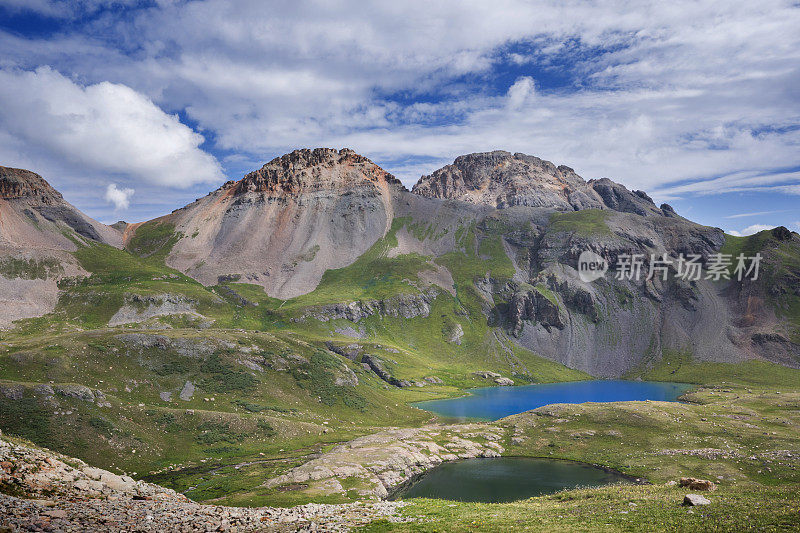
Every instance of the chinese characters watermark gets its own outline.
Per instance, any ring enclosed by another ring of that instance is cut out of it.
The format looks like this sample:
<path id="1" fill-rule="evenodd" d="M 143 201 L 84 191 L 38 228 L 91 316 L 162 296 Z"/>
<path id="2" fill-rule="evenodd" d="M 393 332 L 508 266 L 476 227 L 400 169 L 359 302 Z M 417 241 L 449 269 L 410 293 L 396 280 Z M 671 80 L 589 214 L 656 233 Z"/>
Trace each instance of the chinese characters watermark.
<path id="1" fill-rule="evenodd" d="M 687 281 L 698 281 L 702 279 L 716 281 L 734 279 L 740 281 L 747 279 L 754 281 L 758 279 L 762 257 L 759 252 L 752 256 L 745 256 L 742 252 L 735 257 L 731 254 L 717 253 L 709 255 L 705 262 L 699 254 L 680 254 L 674 259 L 664 254 L 650 254 L 648 262 L 645 254 L 622 254 L 617 257 L 614 270 L 614 279 L 621 280 L 639 281 L 644 275 L 646 280 L 660 279 L 666 281 L 671 271 L 675 273 L 673 277 Z M 587 250 L 580 254 L 578 261 L 578 273 L 582 281 L 591 282 L 603 277 L 609 269 L 608 261 L 597 253 Z"/>

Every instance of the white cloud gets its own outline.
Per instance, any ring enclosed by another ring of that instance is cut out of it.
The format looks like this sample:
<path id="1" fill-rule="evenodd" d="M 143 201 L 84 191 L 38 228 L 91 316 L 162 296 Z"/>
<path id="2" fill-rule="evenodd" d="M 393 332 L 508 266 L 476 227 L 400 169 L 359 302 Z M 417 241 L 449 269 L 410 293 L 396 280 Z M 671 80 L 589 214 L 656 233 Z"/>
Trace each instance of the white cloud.
<path id="1" fill-rule="evenodd" d="M 198 147 L 204 138 L 180 122 L 177 116 L 166 114 L 148 98 L 124 85 L 104 82 L 83 87 L 50 68 L 42 67 L 34 71 L 0 70 L 0 128 L 25 141 L 28 151 L 45 152 L 47 156 L 61 159 L 81 166 L 87 171 L 111 173 L 166 186 L 184 187 L 201 182 L 211 182 L 222 178 L 221 168 L 215 158 Z"/>
<path id="2" fill-rule="evenodd" d="M 131 188 L 118 188 L 116 184 L 112 183 L 107 186 L 105 196 L 106 201 L 114 205 L 116 210 L 128 209 L 130 205 L 130 199 L 133 195 L 135 191 Z"/>
<path id="3" fill-rule="evenodd" d="M 760 224 L 754 224 L 743 229 L 739 231 L 733 230 L 728 231 L 729 234 L 736 236 L 747 236 L 752 235 L 761 231 L 772 229 L 776 226 L 772 225 Z"/>
<path id="4" fill-rule="evenodd" d="M 724 218 L 728 219 L 743 218 L 755 216 L 760 216 L 785 212 L 785 210 L 773 210 L 771 211 L 766 211 L 754 212 L 742 213 L 731 215 L 725 216 Z"/>
<path id="5" fill-rule="evenodd" d="M 513 85 L 508 90 L 508 103 L 509 107 L 516 110 L 526 103 L 526 101 L 534 95 L 535 91 L 535 83 L 532 77 L 525 76 L 517 79 Z"/>
<path id="6" fill-rule="evenodd" d="M 800 101 L 796 88 L 800 80 L 800 10 L 792 0 L 737 1 L 691 0 L 602 3 L 553 0 L 442 1 L 433 3 L 422 0 L 375 4 L 366 9 L 357 0 L 272 2 L 268 11 L 260 0 L 200 0 L 192 2 L 162 2 L 129 16 L 110 14 L 93 22 L 90 31 L 58 34 L 50 38 L 28 39 L 0 33 L 0 66 L 25 68 L 48 64 L 93 87 L 107 80 L 129 87 L 169 110 L 182 110 L 201 130 L 213 133 L 210 144 L 224 156 L 233 151 L 256 161 L 302 146 L 349 146 L 375 159 L 401 163 L 387 168 L 409 183 L 459 154 L 499 148 L 529 153 L 571 166 L 586 178 L 607 176 L 652 193 L 660 200 L 681 195 L 758 190 L 800 195 L 800 177 L 785 170 L 800 167 Z M 568 81 L 556 90 L 548 88 L 548 75 Z M 182 164 L 169 174 L 193 176 Z M 70 157 L 71 150 L 60 149 L 51 157 Z M 47 10 L 60 3 L 37 0 Z M 492 69 L 505 61 L 504 71 L 498 75 Z M 136 184 L 138 205 L 145 190 Z M 134 174 L 143 179 L 150 169 Z M 32 133 L 25 143 L 38 142 Z"/>

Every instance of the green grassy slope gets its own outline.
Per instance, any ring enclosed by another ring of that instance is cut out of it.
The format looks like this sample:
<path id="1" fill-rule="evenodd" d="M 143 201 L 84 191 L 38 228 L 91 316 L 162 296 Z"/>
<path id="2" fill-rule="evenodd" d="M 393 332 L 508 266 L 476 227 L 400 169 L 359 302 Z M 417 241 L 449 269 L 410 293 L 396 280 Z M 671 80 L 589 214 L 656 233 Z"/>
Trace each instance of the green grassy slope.
<path id="1" fill-rule="evenodd" d="M 515 267 L 505 250 L 502 235 L 516 229 L 500 218 L 444 230 L 408 219 L 397 219 L 388 234 L 350 266 L 326 272 L 316 290 L 287 302 L 268 297 L 260 287 L 232 280 L 208 288 L 163 264 L 168 251 L 180 236 L 167 222 L 140 225 L 126 252 L 103 245 L 81 246 L 75 256 L 91 277 L 66 281 L 54 314 L 19 322 L 14 330 L 0 332 L 0 428 L 97 465 L 174 487 L 196 500 L 251 505 L 303 503 L 289 494 L 268 493 L 258 488 L 264 479 L 281 473 L 334 444 L 390 426 L 416 426 L 431 420 L 430 414 L 411 408 L 408 403 L 462 394 L 465 388 L 492 384 L 472 374 L 483 369 L 496 371 L 520 384 L 585 379 L 590 376 L 542 358 L 510 341 L 495 315 L 505 296 L 480 290 L 478 283 L 504 284 L 515 276 Z M 511 445 L 517 421 L 508 422 L 508 453 L 563 457 L 602 463 L 664 481 L 686 465 L 686 473 L 717 475 L 715 468 L 695 458 L 655 455 L 671 437 L 710 448 L 733 432 L 741 433 L 740 449 L 758 445 L 758 432 L 774 432 L 775 444 L 794 450 L 796 398 L 789 394 L 798 381 L 797 373 L 758 361 L 739 365 L 699 364 L 669 353 L 665 360 L 638 377 L 732 388 L 733 394 L 710 389 L 692 396 L 692 406 L 585 407 L 557 414 L 566 421 L 553 425 L 521 423 L 525 443 Z M 482 525 L 504 531 L 512 524 L 573 527 L 581 522 L 557 514 L 575 512 L 600 528 L 603 506 L 619 507 L 630 497 L 649 510 L 640 524 L 649 527 L 675 518 L 665 506 L 675 495 L 674 489 L 659 487 L 589 490 L 493 508 L 498 516 Z M 310 307 L 419 294 L 420 273 L 439 266 L 452 273 L 455 295 L 440 289 L 426 316 L 407 318 L 371 316 L 354 323 L 343 320 L 323 322 L 304 317 Z M 143 323 L 109 328 L 108 321 L 124 306 L 145 306 L 143 299 L 179 295 L 202 317 L 191 315 L 152 318 Z M 484 506 L 417 501 L 407 512 L 429 514 L 431 527 L 467 529 Z M 746 466 L 753 493 L 776 498 L 767 509 L 778 517 L 786 509 L 784 483 L 800 483 L 789 470 L 763 475 Z M 752 240 L 729 240 L 729 250 L 766 250 L 780 259 L 771 279 L 790 279 L 797 267 L 793 249 L 762 235 Z M 419 240 L 455 237 L 455 249 L 438 257 L 389 254 L 403 225 Z M 554 214 L 550 230 L 588 234 L 607 232 L 604 212 Z M 398 379 L 421 382 L 427 377 L 438 377 L 443 383 L 401 389 L 388 384 L 361 364 L 364 354 L 378 358 L 390 374 Z M 735 405 L 738 414 L 756 413 L 791 423 L 751 421 L 758 428 L 740 432 L 739 421 L 721 416 L 722 405 Z M 777 310 L 790 318 L 798 316 L 796 297 L 787 292 L 773 300 Z M 343 349 L 357 343 L 360 354 L 353 361 L 328 350 L 328 341 Z M 36 274 L 51 266 L 11 264 L 3 267 Z M 737 475 L 738 463 L 721 461 L 720 475 Z M 750 495 L 731 489 L 729 502 L 751 502 Z M 188 380 L 196 389 L 190 401 L 178 397 Z M 524 515 L 550 509 L 553 515 L 546 519 Z M 607 432 L 615 428 L 628 437 L 622 440 Z M 625 524 L 620 516 L 611 522 L 612 529 Z M 591 439 L 572 434 L 595 430 Z M 552 298 L 544 286 L 534 288 Z"/>

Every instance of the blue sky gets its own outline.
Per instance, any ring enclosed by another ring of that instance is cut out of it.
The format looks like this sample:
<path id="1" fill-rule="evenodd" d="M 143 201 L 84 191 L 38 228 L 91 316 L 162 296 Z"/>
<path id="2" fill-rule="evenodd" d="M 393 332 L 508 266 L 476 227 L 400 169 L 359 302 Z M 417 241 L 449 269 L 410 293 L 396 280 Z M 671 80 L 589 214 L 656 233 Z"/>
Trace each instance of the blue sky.
<path id="1" fill-rule="evenodd" d="M 164 214 L 294 148 L 324 146 L 354 148 L 399 177 L 407 186 L 464 153 L 500 149 L 523 152 L 572 167 L 586 179 L 608 177 L 673 205 L 681 215 L 740 234 L 779 224 L 800 231 L 800 9 L 796 2 L 771 0 L 761 2 L 673 1 L 610 2 L 497 0 L 493 1 L 375 2 L 368 8 L 356 1 L 89 0 L 81 2 L 41 0 L 0 0 L 0 164 L 37 170 L 79 208 L 104 222 L 144 220 Z"/>

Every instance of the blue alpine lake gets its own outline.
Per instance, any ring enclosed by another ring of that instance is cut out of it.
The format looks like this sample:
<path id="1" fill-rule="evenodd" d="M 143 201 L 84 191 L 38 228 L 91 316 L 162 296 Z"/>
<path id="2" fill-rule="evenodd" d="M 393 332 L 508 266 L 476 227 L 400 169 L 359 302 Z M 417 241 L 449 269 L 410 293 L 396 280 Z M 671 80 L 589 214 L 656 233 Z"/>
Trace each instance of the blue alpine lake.
<path id="1" fill-rule="evenodd" d="M 591 380 L 585 381 L 569 382 L 508 387 L 491 387 L 471 389 L 468 396 L 450 399 L 425 401 L 413 403 L 415 407 L 435 413 L 442 416 L 463 419 L 495 420 L 551 404 L 568 403 L 632 401 L 677 401 L 678 397 L 688 390 L 693 385 L 683 383 L 611 380 Z"/>

